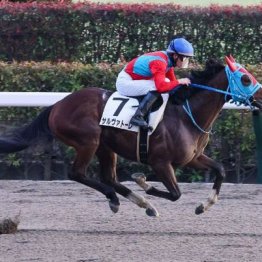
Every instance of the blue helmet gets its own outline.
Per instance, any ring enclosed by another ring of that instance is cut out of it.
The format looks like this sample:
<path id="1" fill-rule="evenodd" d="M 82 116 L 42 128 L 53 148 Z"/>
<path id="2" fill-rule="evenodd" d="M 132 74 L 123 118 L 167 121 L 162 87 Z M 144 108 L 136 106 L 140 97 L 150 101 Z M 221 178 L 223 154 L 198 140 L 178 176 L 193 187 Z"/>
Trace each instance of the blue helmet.
<path id="1" fill-rule="evenodd" d="M 187 41 L 186 39 L 182 38 L 176 38 L 171 41 L 166 51 L 169 53 L 176 53 L 185 56 L 190 57 L 194 56 L 194 50 L 192 44 Z"/>

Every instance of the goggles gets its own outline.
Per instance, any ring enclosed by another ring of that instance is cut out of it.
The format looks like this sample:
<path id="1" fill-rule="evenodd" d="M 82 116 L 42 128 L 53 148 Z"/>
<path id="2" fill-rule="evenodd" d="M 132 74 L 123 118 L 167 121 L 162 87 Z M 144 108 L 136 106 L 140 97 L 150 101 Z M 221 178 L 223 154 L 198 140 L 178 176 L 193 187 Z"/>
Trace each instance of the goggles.
<path id="1" fill-rule="evenodd" d="M 188 68 L 189 62 L 189 57 L 178 54 L 178 58 L 182 63 L 182 64 L 181 68 Z"/>

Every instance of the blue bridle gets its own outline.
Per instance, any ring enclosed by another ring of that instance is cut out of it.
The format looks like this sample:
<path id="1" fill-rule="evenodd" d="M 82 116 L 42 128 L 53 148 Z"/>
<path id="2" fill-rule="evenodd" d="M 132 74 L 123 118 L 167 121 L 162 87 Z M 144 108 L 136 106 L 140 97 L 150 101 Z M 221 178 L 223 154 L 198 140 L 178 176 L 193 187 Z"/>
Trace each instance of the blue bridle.
<path id="1" fill-rule="evenodd" d="M 225 70 L 228 80 L 228 85 L 227 92 L 213 87 L 202 85 L 191 83 L 190 86 L 207 90 L 223 94 L 225 95 L 225 101 L 227 101 L 229 96 L 231 96 L 232 100 L 231 102 L 236 104 L 238 106 L 242 105 L 240 104 L 248 105 L 252 111 L 254 109 L 250 101 L 255 93 L 262 87 L 257 81 L 251 81 L 248 86 L 243 85 L 241 81 L 241 77 L 246 73 L 250 78 L 252 80 L 252 77 L 240 64 L 234 63 L 237 68 L 233 73 L 229 67 L 230 66 L 225 66 Z M 202 132 L 206 134 L 210 134 L 211 130 L 207 131 L 202 129 L 196 122 L 193 116 L 188 99 L 183 107 L 183 108 L 188 115 L 195 126 Z M 240 71 L 242 67 L 244 72 Z"/>
<path id="2" fill-rule="evenodd" d="M 253 108 L 250 101 L 250 100 L 253 96 L 261 87 L 260 83 L 258 83 L 255 79 L 255 83 L 253 83 L 252 78 L 252 77 L 240 64 L 234 63 L 237 68 L 233 73 L 227 65 L 225 69 L 229 83 L 227 91 L 228 90 L 230 90 L 230 96 L 232 97 L 233 103 L 235 103 L 238 105 L 244 104 L 245 105 L 249 105 L 252 110 Z M 249 76 L 250 80 L 251 80 L 249 85 L 248 86 L 244 86 L 241 81 L 241 77 L 245 74 Z M 242 67 L 242 70 L 243 68 L 244 72 L 240 71 Z M 227 100 L 227 96 L 225 96 L 225 100 Z"/>

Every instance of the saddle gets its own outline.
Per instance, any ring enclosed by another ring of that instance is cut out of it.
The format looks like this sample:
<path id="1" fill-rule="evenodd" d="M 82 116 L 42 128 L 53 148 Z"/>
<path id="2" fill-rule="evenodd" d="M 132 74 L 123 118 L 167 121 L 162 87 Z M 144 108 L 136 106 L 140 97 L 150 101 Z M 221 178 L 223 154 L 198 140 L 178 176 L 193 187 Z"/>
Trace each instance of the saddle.
<path id="1" fill-rule="evenodd" d="M 155 130 L 162 119 L 164 112 L 169 96 L 168 94 L 162 94 L 154 104 L 151 109 L 151 113 L 146 116 L 146 120 L 150 128 L 147 130 L 140 129 L 138 126 L 133 126 L 129 123 L 131 118 L 135 113 L 136 109 L 143 98 L 143 96 L 133 97 L 129 97 L 121 95 L 116 91 L 109 98 L 104 109 L 99 125 L 103 126 L 107 126 L 126 130 L 137 133 L 137 160 L 140 162 L 145 163 L 147 162 L 148 142 L 150 136 Z"/>
<path id="2" fill-rule="evenodd" d="M 129 97 L 121 95 L 116 91 L 109 98 L 104 109 L 101 119 L 99 124 L 103 126 L 108 126 L 122 129 L 134 132 L 140 132 L 139 127 L 133 126 L 129 123 L 131 118 L 135 113 L 137 107 L 138 107 L 139 103 L 143 98 L 143 96 L 133 97 Z M 147 118 L 148 118 L 148 123 L 150 127 L 149 135 L 151 135 L 155 130 L 162 118 L 169 96 L 168 94 L 162 94 L 160 98 L 156 101 L 152 107 L 151 111 Z"/>

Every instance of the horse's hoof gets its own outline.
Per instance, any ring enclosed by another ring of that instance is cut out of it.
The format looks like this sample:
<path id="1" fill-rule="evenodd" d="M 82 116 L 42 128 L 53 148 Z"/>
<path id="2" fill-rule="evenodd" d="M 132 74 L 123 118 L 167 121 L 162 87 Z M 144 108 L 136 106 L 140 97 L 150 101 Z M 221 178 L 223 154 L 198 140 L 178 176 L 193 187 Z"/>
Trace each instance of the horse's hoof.
<path id="1" fill-rule="evenodd" d="M 159 214 L 157 210 L 153 208 L 148 208 L 146 209 L 146 213 L 148 216 L 155 217 L 159 217 Z"/>
<path id="2" fill-rule="evenodd" d="M 201 205 L 198 206 L 195 210 L 195 214 L 198 215 L 204 213 L 205 210 L 204 205 L 202 202 Z"/>
<path id="3" fill-rule="evenodd" d="M 109 206 L 112 211 L 112 212 L 117 213 L 119 209 L 119 206 L 121 205 L 113 203 L 110 201 L 109 204 Z"/>
<path id="4" fill-rule="evenodd" d="M 138 184 L 140 180 L 142 182 L 144 183 L 146 180 L 146 176 L 142 173 L 134 173 L 131 175 L 132 179 L 134 179 Z"/>

